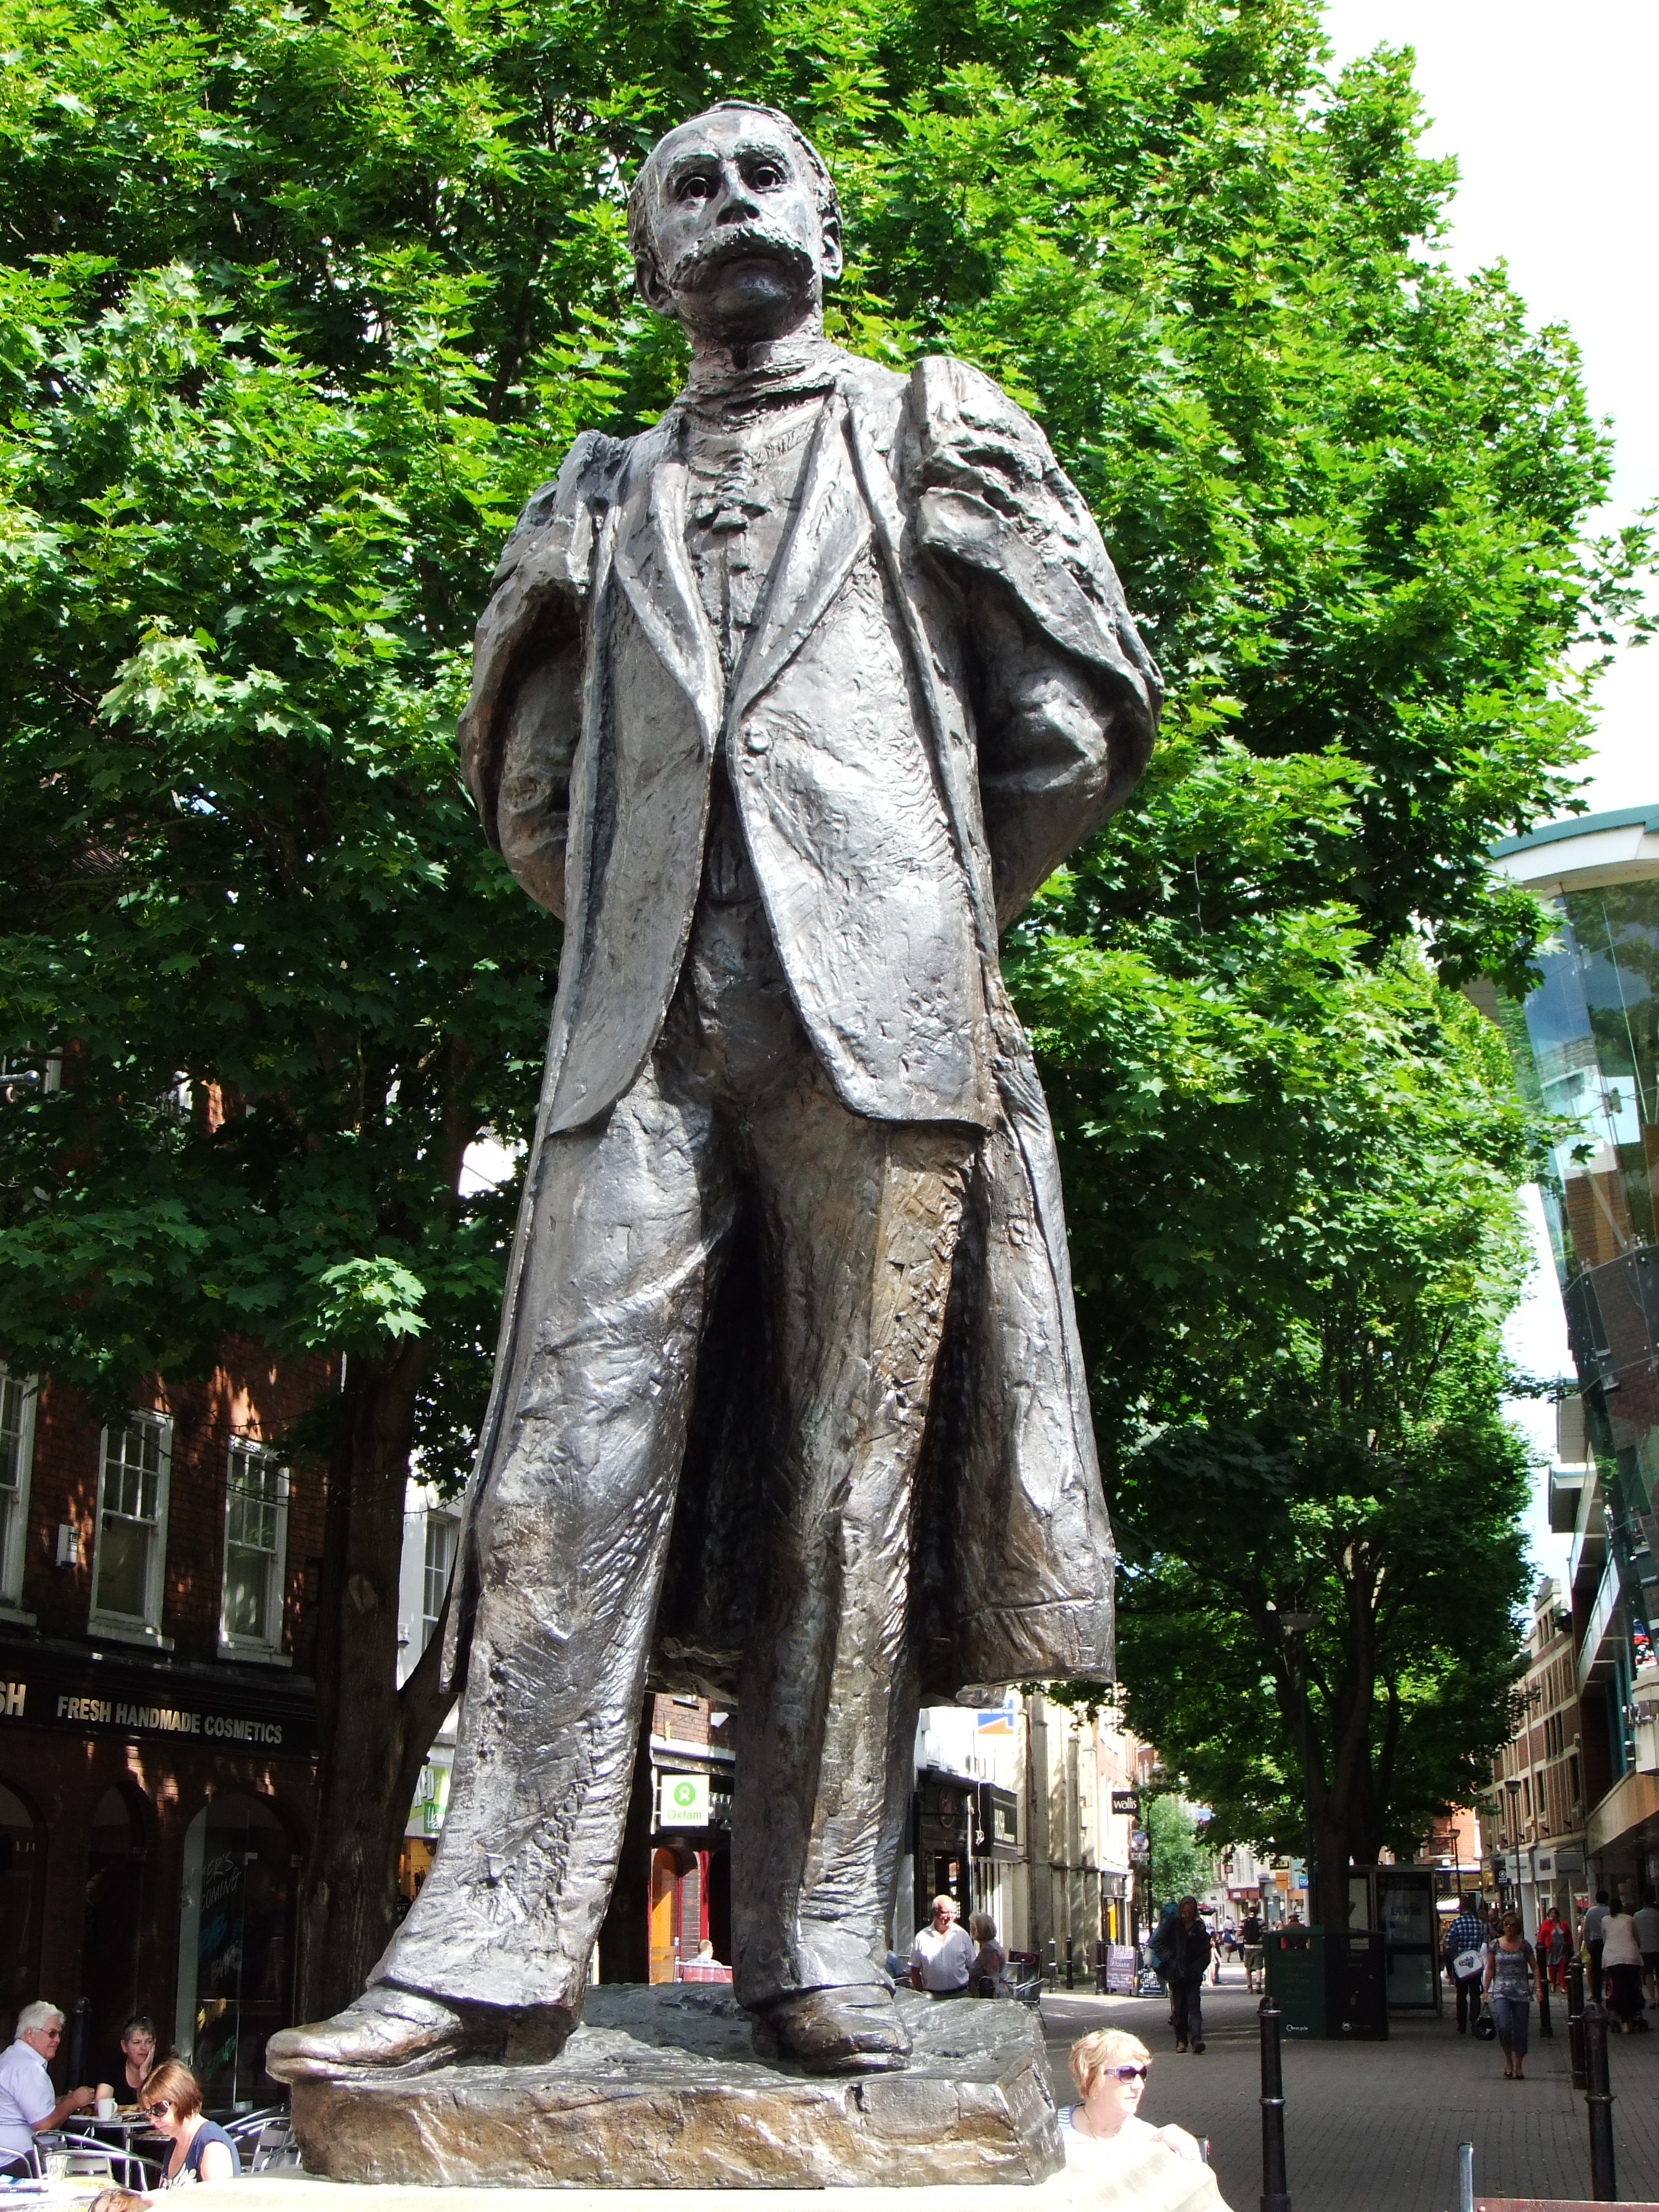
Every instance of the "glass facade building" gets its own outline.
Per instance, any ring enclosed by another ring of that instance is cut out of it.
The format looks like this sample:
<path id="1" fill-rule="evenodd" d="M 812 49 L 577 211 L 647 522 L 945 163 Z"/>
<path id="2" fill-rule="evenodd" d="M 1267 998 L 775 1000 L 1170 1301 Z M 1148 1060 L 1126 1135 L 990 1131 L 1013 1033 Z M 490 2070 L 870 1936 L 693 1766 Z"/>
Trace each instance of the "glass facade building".
<path id="1" fill-rule="evenodd" d="M 1495 867 L 1533 890 L 1554 911 L 1558 928 L 1542 954 L 1540 982 L 1523 1002 L 1490 1006 L 1504 1028 L 1522 1094 L 1558 1124 L 1542 1193 L 1582 1401 L 1564 1411 L 1563 1432 L 1583 1438 L 1574 1455 L 1583 1465 L 1556 1472 L 1555 1527 L 1575 1536 L 1570 1581 L 1589 1771 L 1605 1790 L 1590 1789 L 1586 1845 L 1613 1854 L 1610 1879 L 1655 1880 L 1647 1860 L 1659 1851 L 1659 1777 L 1642 1777 L 1652 1789 L 1633 1787 L 1644 1762 L 1646 1691 L 1659 1692 L 1652 1638 L 1659 1630 L 1659 806 L 1560 822 L 1496 848 Z"/>

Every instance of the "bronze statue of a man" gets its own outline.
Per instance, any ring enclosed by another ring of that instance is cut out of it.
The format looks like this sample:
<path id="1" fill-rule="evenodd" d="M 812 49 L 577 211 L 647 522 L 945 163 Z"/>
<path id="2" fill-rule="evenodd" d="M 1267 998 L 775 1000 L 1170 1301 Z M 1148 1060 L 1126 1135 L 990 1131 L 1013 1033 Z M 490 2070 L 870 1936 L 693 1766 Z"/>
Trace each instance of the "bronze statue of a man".
<path id="1" fill-rule="evenodd" d="M 463 1703 L 448 1816 L 433 1870 L 363 1996 L 339 2017 L 273 2039 L 270 2070 L 292 2076 L 556 2051 L 574 2021 L 616 1868 L 646 1692 L 696 1689 L 734 1711 L 732 1879 L 735 1992 L 795 2061 L 820 2072 L 902 2066 L 908 2045 L 883 1964 L 906 1822 L 918 1704 L 1013 1680 L 1110 1674 L 1112 1559 L 1078 1349 L 1053 1140 L 1030 1053 L 1000 978 L 998 935 L 1056 866 L 1131 791 L 1152 747 L 1161 690 L 1093 522 L 1033 423 L 979 372 L 938 357 L 901 376 L 825 341 L 821 292 L 842 267 L 840 210 L 823 161 L 782 114 L 734 100 L 672 131 L 643 164 L 629 208 L 640 292 L 690 338 L 690 380 L 656 428 L 625 441 L 586 432 L 513 533 L 482 622 L 460 747 L 486 831 L 526 890 L 566 923 L 547 1068 L 453 1606 Z"/>

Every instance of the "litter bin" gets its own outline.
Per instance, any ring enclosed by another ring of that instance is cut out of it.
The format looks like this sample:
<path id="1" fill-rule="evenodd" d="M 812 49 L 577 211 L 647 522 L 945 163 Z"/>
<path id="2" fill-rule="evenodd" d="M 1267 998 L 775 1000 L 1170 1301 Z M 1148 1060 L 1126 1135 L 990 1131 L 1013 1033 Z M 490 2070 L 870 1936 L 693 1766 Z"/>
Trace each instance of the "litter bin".
<path id="1" fill-rule="evenodd" d="M 1378 1932 L 1290 1927 L 1266 1931 L 1267 1985 L 1281 2013 L 1284 2034 L 1316 2039 L 1387 2039 L 1388 2029 L 1383 1938 Z"/>
<path id="2" fill-rule="evenodd" d="M 1282 1927 L 1265 1930 L 1265 1959 L 1267 1990 L 1282 2016 L 1281 2029 L 1285 2035 L 1321 2039 L 1327 2037 L 1328 2002 L 1324 1931 L 1304 1927 Z"/>
<path id="3" fill-rule="evenodd" d="M 1346 2039 L 1387 2039 L 1389 2033 L 1385 1948 L 1382 1932 L 1360 1929 L 1327 1936 L 1327 2033 Z"/>

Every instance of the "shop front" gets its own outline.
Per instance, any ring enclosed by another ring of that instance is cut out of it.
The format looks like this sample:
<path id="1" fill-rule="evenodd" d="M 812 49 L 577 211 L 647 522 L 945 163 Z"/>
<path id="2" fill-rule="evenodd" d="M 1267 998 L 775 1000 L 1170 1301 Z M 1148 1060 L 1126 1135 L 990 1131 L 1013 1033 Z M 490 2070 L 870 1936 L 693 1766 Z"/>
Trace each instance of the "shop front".
<path id="1" fill-rule="evenodd" d="M 60 2006 L 70 2018 L 60 2071 L 110 2078 L 124 2021 L 137 2011 L 155 2020 L 162 2043 L 195 2068 L 212 2106 L 257 2100 L 264 2040 L 295 2017 L 299 1873 L 312 1831 L 315 1720 L 311 1684 L 282 1669 L 238 1669 L 20 1639 L 0 1645 L 0 2032 L 8 2036 L 18 2008 L 40 1996 Z"/>

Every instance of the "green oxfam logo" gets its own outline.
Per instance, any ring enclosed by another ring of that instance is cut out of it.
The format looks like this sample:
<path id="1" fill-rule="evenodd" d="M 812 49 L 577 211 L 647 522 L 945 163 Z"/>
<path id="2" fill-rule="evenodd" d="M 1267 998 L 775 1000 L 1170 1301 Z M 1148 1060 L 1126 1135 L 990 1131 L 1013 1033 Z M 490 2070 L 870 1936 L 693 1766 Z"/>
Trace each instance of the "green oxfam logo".
<path id="1" fill-rule="evenodd" d="M 690 1810 L 697 1804 L 699 1792 L 697 1784 L 690 1780 L 682 1780 L 673 1784 L 671 1793 L 672 1802 L 677 1809 Z"/>

